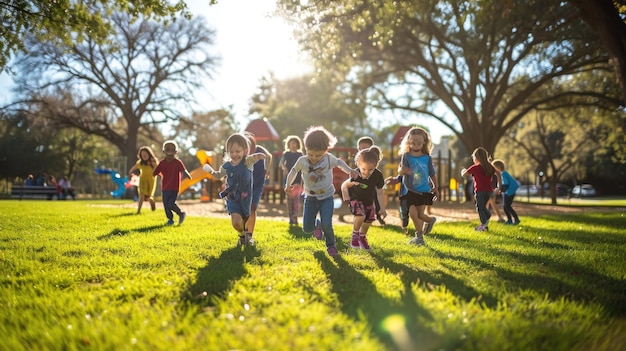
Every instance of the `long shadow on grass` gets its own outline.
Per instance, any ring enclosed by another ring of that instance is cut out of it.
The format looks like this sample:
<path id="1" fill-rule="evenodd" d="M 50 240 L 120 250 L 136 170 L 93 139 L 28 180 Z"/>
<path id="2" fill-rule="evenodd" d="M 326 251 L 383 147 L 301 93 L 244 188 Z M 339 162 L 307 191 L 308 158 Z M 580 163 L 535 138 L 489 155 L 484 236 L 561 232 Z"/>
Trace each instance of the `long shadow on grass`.
<path id="1" fill-rule="evenodd" d="M 616 209 L 614 213 L 601 213 L 587 212 L 583 214 L 570 214 L 554 216 L 556 215 L 544 215 L 539 218 L 548 220 L 552 222 L 579 222 L 586 226 L 591 225 L 612 228 L 618 230 L 622 230 L 626 229 L 626 221 L 623 216 L 626 212 L 624 209 Z M 589 209 L 589 211 L 593 211 L 593 209 Z"/>
<path id="2" fill-rule="evenodd" d="M 183 299 L 205 306 L 215 306 L 217 300 L 222 299 L 230 289 L 233 283 L 242 278 L 246 273 L 244 264 L 251 261 L 256 257 L 260 257 L 260 253 L 255 246 L 248 246 L 244 248 L 236 247 L 223 251 L 219 257 L 213 257 L 209 259 L 206 266 L 198 270 L 194 284 L 189 287 L 187 292 L 183 293 Z"/>
<path id="3" fill-rule="evenodd" d="M 442 260 L 441 265 L 452 270 L 457 269 L 443 260 L 452 262 L 459 261 L 476 266 L 482 270 L 490 270 L 496 273 L 501 283 L 506 287 L 507 291 L 514 292 L 521 290 L 534 290 L 543 295 L 547 294 L 551 300 L 558 301 L 562 298 L 568 300 L 586 303 L 594 302 L 602 305 L 607 314 L 611 316 L 623 317 L 626 313 L 626 297 L 623 292 L 626 291 L 626 282 L 609 277 L 584 266 L 570 262 L 557 262 L 546 256 L 542 256 L 485 247 L 485 250 L 489 252 L 485 257 L 500 257 L 507 267 L 518 267 L 516 270 L 503 268 L 479 259 L 470 258 L 466 256 L 446 253 L 431 248 Z M 519 266 L 529 266 L 530 273 L 519 273 Z"/>
<path id="4" fill-rule="evenodd" d="M 291 236 L 296 239 L 306 239 L 310 238 L 313 234 L 308 234 L 303 231 L 301 227 L 295 226 L 290 226 L 288 231 Z"/>
<path id="5" fill-rule="evenodd" d="M 402 316 L 405 321 L 407 331 L 411 331 L 410 336 L 414 339 L 408 342 L 414 343 L 418 340 L 436 340 L 438 337 L 418 322 L 433 319 L 428 311 L 416 303 L 416 299 L 410 287 L 404 291 L 401 303 L 385 298 L 378 293 L 375 285 L 339 256 L 332 262 L 324 252 L 315 252 L 314 257 L 319 261 L 322 268 L 326 273 L 332 284 L 332 289 L 338 297 L 343 312 L 356 321 L 361 321 L 364 316 L 367 320 L 368 324 L 372 329 L 372 333 L 392 349 L 407 349 L 407 345 L 396 345 L 391 336 L 384 328 L 384 322 L 389 317 Z"/>
<path id="6" fill-rule="evenodd" d="M 397 274 L 401 279 L 406 291 L 411 291 L 411 284 L 418 284 L 423 287 L 432 286 L 443 286 L 453 294 L 463 299 L 468 302 L 474 299 L 478 299 L 486 305 L 493 307 L 497 304 L 497 298 L 492 295 L 479 292 L 466 284 L 461 280 L 440 270 L 433 272 L 435 275 L 422 271 L 418 271 L 408 266 L 394 262 L 391 258 L 397 253 L 378 250 L 376 253 L 372 253 L 372 256 L 380 267 L 385 268 L 391 272 Z"/>
<path id="7" fill-rule="evenodd" d="M 163 225 L 154 225 L 152 226 L 146 226 L 131 230 L 115 228 L 110 231 L 109 233 L 101 235 L 96 238 L 99 240 L 108 240 L 116 237 L 120 237 L 128 235 L 132 232 L 145 233 L 152 232 L 159 229 L 163 228 Z"/>

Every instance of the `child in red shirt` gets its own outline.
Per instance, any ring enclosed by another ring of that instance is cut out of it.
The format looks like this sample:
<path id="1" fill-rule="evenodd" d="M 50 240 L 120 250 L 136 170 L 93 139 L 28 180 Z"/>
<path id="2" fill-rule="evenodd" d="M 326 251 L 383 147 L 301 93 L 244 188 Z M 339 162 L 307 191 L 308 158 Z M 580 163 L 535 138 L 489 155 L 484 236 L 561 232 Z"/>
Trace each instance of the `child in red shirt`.
<path id="1" fill-rule="evenodd" d="M 478 147 L 473 151 L 472 156 L 474 164 L 467 169 L 463 168 L 461 172 L 461 176 L 473 176 L 474 180 L 475 203 L 481 224 L 474 229 L 477 231 L 488 231 L 488 225 L 491 214 L 487 206 L 488 201 L 494 191 L 492 187 L 492 178 L 495 174 L 497 178 L 497 186 L 500 187 L 501 183 L 501 179 L 500 172 L 491 164 L 488 152 L 483 147 Z"/>
<path id="2" fill-rule="evenodd" d="M 183 223 L 186 213 L 181 211 L 176 202 L 181 182 L 181 174 L 185 174 L 190 180 L 192 178 L 184 164 L 177 156 L 177 142 L 170 140 L 166 140 L 163 145 L 163 150 L 165 154 L 165 158 L 157 165 L 153 172 L 153 176 L 161 176 L 162 180 L 161 185 L 163 202 L 166 216 L 168 220 L 167 225 L 174 225 L 173 212 L 179 216 L 179 225 Z"/>

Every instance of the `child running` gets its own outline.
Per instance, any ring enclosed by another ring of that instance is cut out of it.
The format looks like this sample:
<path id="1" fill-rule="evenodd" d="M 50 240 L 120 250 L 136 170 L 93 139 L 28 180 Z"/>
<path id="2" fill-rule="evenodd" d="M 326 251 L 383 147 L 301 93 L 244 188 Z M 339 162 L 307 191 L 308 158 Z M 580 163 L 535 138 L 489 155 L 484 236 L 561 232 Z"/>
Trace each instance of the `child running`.
<path id="1" fill-rule="evenodd" d="M 474 180 L 475 204 L 481 224 L 474 229 L 477 231 L 488 231 L 489 220 L 492 215 L 487 207 L 488 200 L 494 190 L 492 187 L 492 177 L 496 175 L 498 188 L 501 186 L 501 179 L 500 172 L 491 164 L 488 152 L 483 147 L 478 147 L 473 152 L 471 156 L 473 160 L 474 164 L 467 169 L 463 168 L 460 175 L 466 177 L 472 176 Z"/>
<path id="2" fill-rule="evenodd" d="M 156 186 L 156 179 L 153 173 L 158 164 L 158 160 L 150 147 L 146 146 L 143 146 L 139 149 L 137 157 L 138 159 L 136 163 L 129 171 L 129 180 L 133 174 L 137 169 L 140 172 L 138 190 L 138 203 L 137 214 L 140 214 L 142 206 L 144 201 L 149 201 L 152 211 L 155 211 L 155 202 L 153 198 Z"/>
<path id="3" fill-rule="evenodd" d="M 264 147 L 256 143 L 256 138 L 250 133 L 246 133 L 250 143 L 250 149 L 257 153 L 263 153 L 266 157 L 259 162 L 255 162 L 253 166 L 253 184 L 252 199 L 250 215 L 246 222 L 246 228 L 245 228 L 250 244 L 254 243 L 253 237 L 256 221 L 258 205 L 262 196 L 265 185 L 265 181 L 269 178 L 269 171 L 271 168 L 273 155 Z"/>
<path id="4" fill-rule="evenodd" d="M 176 142 L 172 140 L 168 140 L 163 143 L 163 150 L 165 154 L 165 158 L 158 164 L 152 173 L 153 176 L 161 175 L 162 181 L 161 187 L 162 189 L 162 195 L 165 213 L 168 220 L 166 225 L 170 226 L 174 224 L 173 216 L 173 212 L 179 216 L 179 225 L 183 223 L 186 213 L 181 211 L 176 202 L 181 182 L 181 173 L 190 179 L 192 178 L 184 164 L 177 156 L 178 150 L 178 146 Z"/>
<path id="5" fill-rule="evenodd" d="M 287 175 L 296 162 L 302 155 L 302 141 L 298 136 L 290 135 L 285 140 L 285 150 L 279 163 L 284 175 L 283 186 L 287 186 L 286 179 L 287 181 Z M 291 191 L 286 194 L 289 219 L 289 224 L 293 226 L 298 226 L 298 217 L 300 206 L 300 199 L 302 192 L 302 180 L 301 175 L 299 172 L 292 184 L 288 184 L 291 186 Z"/>
<path id="6" fill-rule="evenodd" d="M 512 205 L 516 192 L 519 186 L 518 182 L 509 172 L 505 170 L 505 165 L 503 161 L 498 159 L 493 161 L 494 167 L 500 172 L 502 185 L 499 188 L 500 193 L 501 191 L 504 212 L 507 217 L 506 225 L 519 225 L 520 221 L 518 216 Z"/>
<path id="7" fill-rule="evenodd" d="M 355 162 L 360 175 L 356 178 L 349 178 L 342 185 L 342 194 L 344 201 L 348 202 L 350 210 L 353 215 L 353 228 L 350 247 L 357 249 L 359 248 L 370 251 L 371 249 L 366 237 L 369 228 L 376 217 L 384 218 L 387 214 L 383 203 L 382 207 L 378 208 L 375 201 L 378 195 L 380 199 L 383 195 L 384 178 L 381 171 L 377 169 L 383 154 L 377 146 L 371 146 L 357 152 L 355 156 Z"/>
<path id="8" fill-rule="evenodd" d="M 424 245 L 423 234 L 429 234 L 434 226 L 437 218 L 433 216 L 428 216 L 425 212 L 426 205 L 432 205 L 433 201 L 438 195 L 438 184 L 431 156 L 432 143 L 429 134 L 425 129 L 418 127 L 412 127 L 407 132 L 403 138 L 400 150 L 401 158 L 400 167 L 400 174 L 402 177 L 402 183 L 406 188 L 407 193 L 401 196 L 401 200 L 406 198 L 406 205 L 409 211 L 409 215 L 415 227 L 415 236 L 408 243 L 420 246 Z M 431 188 L 431 181 L 434 186 Z M 426 228 L 423 227 L 426 222 Z"/>
<path id="9" fill-rule="evenodd" d="M 251 213 L 251 209 L 253 193 L 253 167 L 256 162 L 266 157 L 264 153 L 259 153 L 249 154 L 250 146 L 250 141 L 243 133 L 234 133 L 226 140 L 226 153 L 224 163 L 220 166 L 219 171 L 215 171 L 209 164 L 203 165 L 203 170 L 208 173 L 215 175 L 219 178 L 226 177 L 225 189 L 219 193 L 220 198 L 225 199 L 227 210 L 231 218 L 232 227 L 237 231 L 239 237 L 237 242 L 239 246 L 252 245 L 256 244 L 251 234 L 246 232 L 246 223 Z"/>
<path id="10" fill-rule="evenodd" d="M 328 152 L 336 143 L 338 139 L 322 126 L 310 126 L 304 134 L 304 146 L 307 154 L 299 158 L 288 173 L 285 190 L 288 194 L 291 190 L 291 185 L 299 172 L 301 172 L 304 184 L 305 196 L 303 214 L 303 232 L 308 233 L 313 232 L 314 236 L 319 240 L 325 239 L 328 255 L 337 256 L 338 252 L 335 245 L 335 237 L 332 225 L 332 217 L 334 206 L 333 196 L 335 192 L 332 171 L 336 166 L 354 178 L 358 176 L 357 172 L 353 170 L 343 161 Z M 316 218 L 319 212 L 320 219 Z"/>

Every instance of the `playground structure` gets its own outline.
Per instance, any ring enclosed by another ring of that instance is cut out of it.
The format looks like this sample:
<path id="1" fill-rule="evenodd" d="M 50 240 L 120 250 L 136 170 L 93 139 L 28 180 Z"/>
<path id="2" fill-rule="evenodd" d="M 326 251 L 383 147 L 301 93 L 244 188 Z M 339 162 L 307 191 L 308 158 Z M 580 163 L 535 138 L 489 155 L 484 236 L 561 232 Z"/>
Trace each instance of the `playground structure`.
<path id="1" fill-rule="evenodd" d="M 134 177 L 130 182 L 127 176 L 122 177 L 118 171 L 107 168 L 97 168 L 93 170 L 95 174 L 103 176 L 109 176 L 112 182 L 115 184 L 116 188 L 108 193 L 115 198 L 127 198 L 132 197 L 133 199 L 136 195 L 136 191 L 133 195 L 129 194 L 132 192 L 131 187 L 135 186 L 136 187 L 138 183 L 137 177 Z"/>
<path id="2" fill-rule="evenodd" d="M 96 176 L 96 184 L 99 184 L 98 194 L 102 195 L 107 194 L 117 199 L 127 198 L 137 200 L 137 188 L 139 181 L 139 176 L 133 175 L 130 179 L 126 176 L 123 176 L 116 170 L 104 167 L 93 169 Z M 221 182 L 215 179 L 212 175 L 202 170 L 202 166 L 207 163 L 215 166 L 217 159 L 216 155 L 212 152 L 204 150 L 197 150 L 196 155 L 200 163 L 200 166 L 190 171 L 191 179 L 183 177 L 179 191 L 179 195 L 187 191 L 199 190 L 192 187 L 200 182 L 206 183 L 201 186 L 201 201 L 206 202 L 210 201 L 215 198 L 219 188 L 215 183 Z M 113 182 L 114 187 L 111 191 L 111 185 L 104 180 L 108 178 Z M 157 186 L 157 195 L 160 189 Z"/>
<path id="3" fill-rule="evenodd" d="M 203 150 L 197 150 L 196 155 L 199 161 L 200 166 L 190 171 L 191 179 L 184 177 L 181 183 L 179 194 L 180 195 L 189 190 L 195 191 L 194 185 L 202 181 L 201 194 L 200 198 L 201 202 L 207 202 L 211 201 L 217 197 L 217 194 L 221 185 L 221 180 L 215 179 L 210 173 L 203 171 L 203 165 L 208 164 L 215 168 L 219 168 L 218 157 L 214 152 Z"/>

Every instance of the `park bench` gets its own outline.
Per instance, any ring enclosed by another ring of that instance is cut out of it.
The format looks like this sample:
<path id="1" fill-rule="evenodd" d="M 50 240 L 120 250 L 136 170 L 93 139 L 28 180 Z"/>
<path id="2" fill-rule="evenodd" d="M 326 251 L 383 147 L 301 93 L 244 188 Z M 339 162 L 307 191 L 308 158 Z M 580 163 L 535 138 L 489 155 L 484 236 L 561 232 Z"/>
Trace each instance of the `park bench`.
<path id="1" fill-rule="evenodd" d="M 46 199 L 51 200 L 56 196 L 58 200 L 57 188 L 54 186 L 42 186 L 20 185 L 11 185 L 11 198 L 28 199 Z"/>

